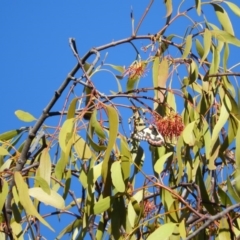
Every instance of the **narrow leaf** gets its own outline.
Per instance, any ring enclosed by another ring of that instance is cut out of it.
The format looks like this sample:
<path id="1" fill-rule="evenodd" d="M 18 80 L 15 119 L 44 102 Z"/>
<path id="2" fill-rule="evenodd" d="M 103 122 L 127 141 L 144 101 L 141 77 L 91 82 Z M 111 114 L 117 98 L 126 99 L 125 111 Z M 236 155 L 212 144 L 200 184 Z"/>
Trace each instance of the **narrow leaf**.
<path id="1" fill-rule="evenodd" d="M 239 17 L 240 17 L 240 8 L 238 6 L 231 2 L 225 1 L 223 2 L 228 5 L 228 6 L 233 12 L 235 14 Z"/>
<path id="2" fill-rule="evenodd" d="M 24 181 L 20 173 L 19 172 L 15 172 L 14 175 L 15 182 L 18 190 L 19 198 L 20 201 L 27 214 L 27 215 L 31 215 L 35 216 L 38 220 L 46 226 L 53 231 L 54 231 L 51 227 L 46 221 L 38 212 L 36 208 L 34 206 L 29 196 L 28 187 L 26 183 Z M 42 192 L 44 192 L 43 190 Z"/>
<path id="3" fill-rule="evenodd" d="M 213 6 L 218 19 L 222 26 L 225 31 L 232 35 L 234 35 L 234 33 L 231 22 L 226 11 L 221 6 L 217 4 L 212 4 L 214 3 L 210 4 Z"/>
<path id="4" fill-rule="evenodd" d="M 3 148 L 5 147 L 0 146 L 0 155 L 3 156 L 10 155 L 10 153 L 6 150 L 8 149 Z"/>
<path id="5" fill-rule="evenodd" d="M 191 50 L 192 44 L 192 35 L 188 35 L 186 38 L 185 45 L 185 47 L 182 57 L 184 60 L 188 55 Z"/>
<path id="6" fill-rule="evenodd" d="M 119 122 L 118 115 L 116 111 L 113 107 L 109 106 L 106 106 L 106 108 L 109 120 L 109 139 L 107 148 L 105 154 L 103 162 L 102 173 L 104 185 L 105 183 L 107 178 L 109 162 L 111 152 L 116 140 L 118 132 L 118 128 Z"/>
<path id="7" fill-rule="evenodd" d="M 103 198 L 99 200 L 99 201 L 95 203 L 93 210 L 94 210 L 94 214 L 97 214 L 95 215 L 102 213 L 110 208 L 111 204 L 111 198 L 109 197 L 105 197 L 107 198 Z"/>
<path id="8" fill-rule="evenodd" d="M 32 188 L 28 189 L 28 192 L 31 197 L 33 197 L 42 202 L 46 205 L 49 205 L 55 208 L 59 209 L 63 209 L 65 208 L 65 204 L 63 198 L 56 192 L 52 190 L 50 194 L 48 194 L 40 188 L 38 187 L 34 187 L 36 188 Z"/>
<path id="9" fill-rule="evenodd" d="M 172 0 L 165 0 L 165 4 L 167 11 L 165 18 L 166 17 L 167 17 L 171 15 L 172 13 Z"/>
<path id="10" fill-rule="evenodd" d="M 125 190 L 125 185 L 123 179 L 121 168 L 121 165 L 119 161 L 115 161 L 112 165 L 111 168 L 111 172 L 112 182 L 114 186 L 118 192 L 124 192 Z"/>
<path id="11" fill-rule="evenodd" d="M 216 37 L 219 40 L 223 42 L 230 43 L 237 46 L 240 46 L 240 40 L 239 40 L 234 36 L 230 34 L 227 32 L 220 30 L 211 30 L 212 36 Z"/>
<path id="12" fill-rule="evenodd" d="M 160 239 L 159 237 L 161 236 L 161 240 L 165 240 L 169 239 L 169 238 L 172 234 L 176 226 L 176 224 L 174 223 L 168 223 L 163 225 L 162 225 L 158 228 L 152 233 L 151 233 L 147 239 L 150 240 L 155 240 Z"/>

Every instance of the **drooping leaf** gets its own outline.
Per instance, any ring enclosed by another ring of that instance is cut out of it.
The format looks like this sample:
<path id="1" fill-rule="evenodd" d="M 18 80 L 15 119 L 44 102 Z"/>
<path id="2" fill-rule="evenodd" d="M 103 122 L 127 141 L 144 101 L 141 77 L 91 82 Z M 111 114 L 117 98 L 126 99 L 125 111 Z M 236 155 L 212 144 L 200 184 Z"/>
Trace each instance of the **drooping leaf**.
<path id="1" fill-rule="evenodd" d="M 159 56 L 156 56 L 154 59 L 152 68 L 153 84 L 154 87 L 158 87 L 158 83 L 159 67 L 159 61 L 160 63 L 159 58 Z M 155 91 L 155 95 L 157 98 L 157 91 Z"/>
<path id="2" fill-rule="evenodd" d="M 229 55 L 229 47 L 227 43 L 225 43 L 224 53 L 223 58 L 223 66 L 225 72 L 227 68 L 227 63 Z"/>
<path id="3" fill-rule="evenodd" d="M 0 209 L 4 208 L 3 207 L 8 194 L 8 184 L 3 178 L 1 181 L 0 196 Z"/>
<path id="4" fill-rule="evenodd" d="M 166 240 L 169 239 L 169 238 L 172 234 L 176 226 L 176 223 L 167 223 L 160 226 L 160 227 L 156 229 L 153 233 L 151 233 L 147 239 L 150 240 L 155 240 L 159 239 L 160 235 L 162 240 Z"/>
<path id="5" fill-rule="evenodd" d="M 75 220 L 65 227 L 60 233 L 57 237 L 56 239 L 60 239 L 66 234 L 73 233 L 73 230 L 76 229 L 80 229 L 80 228 L 82 225 L 82 219 L 75 219 Z"/>
<path id="6" fill-rule="evenodd" d="M 161 173 L 164 168 L 165 161 L 169 158 L 167 157 L 170 157 L 173 153 L 174 152 L 170 152 L 168 153 L 167 153 L 159 158 L 155 164 L 154 167 L 155 172 L 159 174 Z"/>
<path id="7" fill-rule="evenodd" d="M 18 118 L 19 119 L 22 121 L 27 122 L 31 122 L 36 120 L 36 118 L 34 116 L 27 112 L 21 110 L 17 110 L 16 112 L 15 110 L 15 114 Z"/>
<path id="8" fill-rule="evenodd" d="M 121 167 L 123 175 L 123 179 L 125 183 L 126 187 L 128 183 L 129 182 L 130 172 L 130 166 L 132 162 L 132 155 L 129 148 L 127 143 L 124 137 L 121 137 L 120 149 L 121 157 Z"/>
<path id="9" fill-rule="evenodd" d="M 166 88 L 166 83 L 168 78 L 169 66 L 168 61 L 165 57 L 164 60 L 163 58 L 159 65 L 158 76 L 157 86 L 155 87 Z M 158 90 L 158 95 L 156 96 L 159 100 L 160 98 L 160 102 L 163 102 L 164 98 L 164 96 L 165 90 L 161 90 L 160 93 Z M 156 107 L 155 105 L 154 109 Z"/>
<path id="10" fill-rule="evenodd" d="M 78 98 L 74 98 L 71 102 L 68 109 L 67 115 L 67 119 L 71 119 L 75 117 L 76 111 L 76 104 L 78 100 Z"/>
<path id="11" fill-rule="evenodd" d="M 193 130 L 195 126 L 196 122 L 194 121 L 190 123 L 186 126 L 185 127 L 182 134 L 183 134 L 183 138 L 184 142 L 188 144 L 189 146 L 193 146 L 195 142 L 195 137 L 193 133 Z"/>
<path id="12" fill-rule="evenodd" d="M 228 97 L 225 97 L 225 100 L 229 109 L 227 109 L 224 103 L 222 105 L 220 111 L 220 115 L 216 124 L 213 129 L 213 131 L 212 136 L 210 149 L 212 150 L 213 147 L 219 136 L 219 134 L 222 128 L 225 124 L 226 123 L 229 116 L 229 111 L 231 111 L 231 104 Z"/>
<path id="13" fill-rule="evenodd" d="M 46 205 L 49 205 L 55 208 L 59 209 L 63 209 L 65 208 L 65 204 L 63 198 L 56 192 L 52 190 L 51 190 L 50 194 L 48 194 L 40 188 L 39 187 L 36 187 L 28 189 L 28 192 L 31 197 L 33 197 L 42 202 Z"/>
<path id="14" fill-rule="evenodd" d="M 166 0 L 164 1 L 167 11 L 167 12 L 165 17 L 167 17 L 171 15 L 172 13 L 172 0 Z"/>
<path id="15" fill-rule="evenodd" d="M 201 14 L 201 0 L 195 0 L 197 13 L 200 17 Z"/>
<path id="16" fill-rule="evenodd" d="M 0 146 L 0 155 L 4 156 L 9 155 L 10 155 L 10 154 L 7 149 L 2 146 Z"/>
<path id="17" fill-rule="evenodd" d="M 90 126 L 94 128 L 94 130 L 98 136 L 99 138 L 104 139 L 106 138 L 105 132 L 104 132 L 103 128 L 97 119 L 97 112 L 98 111 L 94 110 L 91 117 L 90 122 Z"/>
<path id="18" fill-rule="evenodd" d="M 211 32 L 210 32 L 206 27 L 203 35 L 204 43 L 204 53 L 201 59 L 200 66 L 204 60 L 205 60 L 209 53 L 210 49 L 210 48 L 212 44 L 211 40 L 212 36 Z"/>
<path id="19" fill-rule="evenodd" d="M 212 36 L 213 36 L 219 40 L 223 42 L 232 44 L 238 46 L 240 46 L 240 40 L 239 40 L 234 36 L 225 31 L 219 30 L 210 30 L 212 34 Z"/>
<path id="20" fill-rule="evenodd" d="M 94 210 L 94 214 L 97 214 L 95 215 L 102 213 L 110 208 L 111 204 L 111 197 L 107 196 L 109 197 L 103 198 L 102 198 L 97 202 L 95 204 L 93 210 Z"/>
<path id="21" fill-rule="evenodd" d="M 111 152 L 116 140 L 118 132 L 118 128 L 119 122 L 118 115 L 116 111 L 113 107 L 109 106 L 106 106 L 106 108 L 109 120 L 109 139 L 107 148 L 105 154 L 103 162 L 102 171 L 103 180 L 104 184 L 105 184 L 107 177 L 108 172 L 109 174 L 109 168 L 108 170 L 110 157 Z"/>
<path id="22" fill-rule="evenodd" d="M 221 218 L 219 226 L 219 232 L 218 236 L 219 240 L 223 240 L 230 239 L 232 238 L 231 233 L 230 227 L 229 224 L 227 217 L 222 217 L 224 218 Z"/>
<path id="23" fill-rule="evenodd" d="M 63 152 L 66 152 L 67 145 L 69 141 L 72 137 L 73 133 L 74 122 L 74 118 L 70 118 L 72 119 L 67 119 L 63 124 L 59 133 L 59 143 L 61 148 Z"/>
<path id="24" fill-rule="evenodd" d="M 238 16 L 239 18 L 240 16 L 240 9 L 237 5 L 233 3 L 228 1 L 224 1 L 224 3 L 228 5 L 228 6 L 232 11 L 232 12 Z"/>
<path id="25" fill-rule="evenodd" d="M 234 33 L 231 22 L 226 11 L 225 12 L 224 8 L 217 4 L 212 3 L 211 5 L 213 6 L 218 19 L 222 26 L 225 31 L 234 36 Z"/>
<path id="26" fill-rule="evenodd" d="M 112 182 L 114 186 L 118 192 L 124 192 L 125 190 L 125 185 L 123 179 L 121 168 L 121 163 L 119 161 L 115 161 L 112 165 L 111 168 L 111 172 Z"/>
<path id="27" fill-rule="evenodd" d="M 206 59 L 203 59 L 204 53 L 204 49 L 202 45 L 198 39 L 195 40 L 196 48 L 197 52 L 199 55 L 203 60 L 203 61 Z"/>
<path id="28" fill-rule="evenodd" d="M 196 61 L 192 61 L 190 65 L 189 66 L 189 77 L 190 81 L 189 84 L 191 84 L 197 80 L 198 76 L 198 68 L 195 62 Z"/>
<path id="29" fill-rule="evenodd" d="M 15 182 L 18 190 L 19 198 L 20 201 L 27 214 L 27 215 L 31 215 L 35 216 L 38 220 L 46 226 L 53 231 L 54 231 L 52 228 L 46 221 L 38 212 L 36 208 L 34 206 L 30 198 L 29 194 L 29 190 L 27 185 L 24 181 L 20 173 L 19 172 L 15 172 L 14 175 Z M 46 193 L 42 190 L 42 192 Z"/>
<path id="30" fill-rule="evenodd" d="M 185 45 L 185 47 L 182 57 L 184 59 L 187 57 L 191 50 L 192 44 L 192 35 L 188 35 L 186 38 Z"/>
<path id="31" fill-rule="evenodd" d="M 42 177 L 48 184 L 50 186 L 51 171 L 52 169 L 51 163 L 51 159 L 49 153 L 49 149 L 46 148 L 42 151 L 39 162 L 40 160 L 39 166 L 37 171 L 40 177 Z"/>
<path id="32" fill-rule="evenodd" d="M 50 186 L 48 182 L 43 178 L 39 176 L 37 176 L 36 175 L 34 179 L 35 181 L 34 187 L 35 185 L 35 187 L 39 187 L 40 186 L 42 190 L 46 192 L 48 194 L 52 193 L 51 192 Z M 36 174 L 38 175 L 38 173 Z"/>
<path id="33" fill-rule="evenodd" d="M 237 202 L 239 202 L 240 200 L 240 195 L 238 195 L 238 194 L 232 185 L 231 180 L 230 181 L 229 177 L 227 177 L 227 189 L 230 196 L 231 197 Z"/>
<path id="34" fill-rule="evenodd" d="M 19 134 L 27 130 L 27 128 L 23 127 L 23 128 L 12 130 L 5 132 L 0 134 L 0 141 L 7 141 L 13 138 Z"/>
<path id="35" fill-rule="evenodd" d="M 92 157 L 92 153 L 91 150 L 88 145 L 84 140 L 85 139 L 81 138 L 78 134 L 75 134 L 73 138 L 73 146 L 79 158 L 79 159 L 83 160 L 87 160 L 91 158 Z"/>

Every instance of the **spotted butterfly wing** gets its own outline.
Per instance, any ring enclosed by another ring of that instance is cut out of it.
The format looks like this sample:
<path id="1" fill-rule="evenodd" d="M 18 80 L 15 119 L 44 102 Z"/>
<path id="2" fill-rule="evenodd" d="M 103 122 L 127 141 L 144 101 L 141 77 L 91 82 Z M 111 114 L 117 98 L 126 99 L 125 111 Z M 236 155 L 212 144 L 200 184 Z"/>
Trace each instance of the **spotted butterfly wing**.
<path id="1" fill-rule="evenodd" d="M 150 145 L 154 146 L 158 146 L 158 147 L 163 145 L 164 144 L 164 140 L 163 136 L 162 136 L 154 125 L 150 125 L 147 127 L 145 127 L 139 131 L 135 131 L 132 135 L 133 138 L 142 141 L 147 141 Z"/>

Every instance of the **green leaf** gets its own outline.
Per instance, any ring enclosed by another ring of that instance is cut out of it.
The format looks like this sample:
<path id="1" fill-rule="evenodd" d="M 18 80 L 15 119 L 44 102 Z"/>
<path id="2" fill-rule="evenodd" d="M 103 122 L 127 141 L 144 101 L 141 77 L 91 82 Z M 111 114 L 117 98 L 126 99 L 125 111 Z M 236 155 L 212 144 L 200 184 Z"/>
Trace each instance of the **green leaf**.
<path id="1" fill-rule="evenodd" d="M 231 2 L 225 1 L 223 1 L 224 3 L 228 5 L 228 6 L 233 12 L 235 14 L 239 17 L 240 17 L 240 8 L 238 6 Z"/>
<path id="2" fill-rule="evenodd" d="M 158 228 L 152 233 L 151 233 L 147 239 L 148 240 L 158 240 L 160 239 L 159 237 L 161 236 L 161 240 L 168 240 L 171 235 L 172 237 L 172 234 L 175 229 L 175 227 L 178 225 L 175 223 L 169 223 L 162 225 Z"/>
<path id="3" fill-rule="evenodd" d="M 106 138 L 105 132 L 104 132 L 103 128 L 99 122 L 98 120 L 97 122 L 97 112 L 98 111 L 94 110 L 91 117 L 90 122 L 90 126 L 94 128 L 95 131 L 99 138 L 104 139 Z"/>
<path id="4" fill-rule="evenodd" d="M 10 155 L 10 154 L 7 150 L 7 149 L 1 146 L 0 147 L 0 155 L 3 156 Z"/>
<path id="5" fill-rule="evenodd" d="M 88 185 L 87 180 L 87 176 L 84 170 L 82 169 L 80 170 L 79 179 L 84 189 L 85 188 L 86 189 Z"/>
<path id="6" fill-rule="evenodd" d="M 109 106 L 106 106 L 106 108 L 109 120 L 109 139 L 107 148 L 105 154 L 103 162 L 102 171 L 103 180 L 104 184 L 106 183 L 107 175 L 109 171 L 108 172 L 109 163 L 108 165 L 109 161 L 111 152 L 116 140 L 118 132 L 118 128 L 119 122 L 118 115 L 116 111 L 113 107 Z"/>
<path id="7" fill-rule="evenodd" d="M 186 232 L 186 228 L 185 221 L 187 220 L 183 219 L 179 224 L 179 229 L 180 237 L 183 239 L 185 239 L 187 234 Z"/>
<path id="8" fill-rule="evenodd" d="M 231 22 L 226 11 L 219 5 L 215 4 L 212 3 L 211 5 L 213 6 L 218 19 L 222 26 L 225 31 L 234 36 L 234 33 Z"/>
<path id="9" fill-rule="evenodd" d="M 226 192 L 219 187 L 218 188 L 218 194 L 220 198 L 221 202 L 221 204 L 227 206 L 231 206 L 232 204 L 231 200 L 230 199 Z"/>
<path id="10" fill-rule="evenodd" d="M 61 148 L 63 152 L 66 152 L 67 148 L 67 145 L 69 141 L 72 137 L 73 133 L 74 122 L 74 118 L 70 118 L 72 119 L 67 119 L 63 124 L 59 133 L 59 143 Z"/>
<path id="11" fill-rule="evenodd" d="M 37 171 L 40 177 L 42 177 L 48 184 L 50 186 L 51 171 L 52 169 L 51 163 L 51 159 L 49 153 L 49 149 L 47 148 L 43 150 L 40 157 L 40 161 L 39 166 Z"/>
<path id="12" fill-rule="evenodd" d="M 156 56 L 154 59 L 152 68 L 153 84 L 154 87 L 158 87 L 158 83 L 159 67 L 159 56 Z M 155 95 L 157 98 L 157 91 L 155 91 Z"/>
<path id="13" fill-rule="evenodd" d="M 225 72 L 227 69 L 227 63 L 229 55 L 229 47 L 227 43 L 225 43 L 224 53 L 223 58 L 223 66 Z"/>
<path id="14" fill-rule="evenodd" d="M 84 140 L 84 139 L 79 136 L 80 135 L 75 134 L 73 140 L 73 146 L 79 158 L 79 159 L 83 160 L 87 160 L 91 158 L 92 157 L 92 153 L 89 147 L 85 141 Z"/>
<path id="15" fill-rule="evenodd" d="M 24 181 L 20 173 L 19 172 L 15 172 L 14 175 L 15 182 L 18 190 L 19 198 L 20 201 L 27 214 L 27 215 L 31 215 L 34 216 L 42 223 L 46 226 L 53 231 L 54 231 L 51 227 L 42 216 L 38 213 L 36 208 L 34 206 L 29 196 L 29 190 L 27 185 Z M 41 191 L 46 194 L 43 190 Z M 39 189 L 41 189 L 40 187 Z"/>
<path id="16" fill-rule="evenodd" d="M 220 219 L 219 230 L 218 239 L 221 240 L 232 239 L 231 232 L 231 230 L 228 222 L 227 217 L 224 217 Z"/>
<path id="17" fill-rule="evenodd" d="M 196 61 L 192 61 L 190 65 L 189 66 L 189 77 L 190 81 L 189 84 L 191 84 L 197 80 L 198 76 L 198 68 L 195 62 Z"/>
<path id="18" fill-rule="evenodd" d="M 126 187 L 128 183 L 129 182 L 130 170 L 130 166 L 132 162 L 132 155 L 128 147 L 128 145 L 124 137 L 122 135 L 121 138 L 120 146 L 121 162 L 121 167 L 123 175 L 123 179 L 125 183 Z"/>
<path id="19" fill-rule="evenodd" d="M 203 47 L 198 39 L 195 40 L 196 48 L 196 49 L 199 55 L 203 60 L 203 61 L 206 59 L 203 59 L 204 52 L 204 48 Z"/>
<path id="20" fill-rule="evenodd" d="M 190 123 L 184 128 L 183 133 L 182 132 L 184 142 L 188 144 L 189 146 L 193 146 L 195 143 L 195 137 L 193 133 L 194 127 L 195 129 L 195 124 L 196 122 L 194 121 Z"/>
<path id="21" fill-rule="evenodd" d="M 18 118 L 19 119 L 22 121 L 27 122 L 31 122 L 36 120 L 36 118 L 34 116 L 27 112 L 25 112 L 21 110 L 17 110 L 16 112 L 15 110 L 15 114 Z"/>
<path id="22" fill-rule="evenodd" d="M 103 65 L 109 66 L 118 71 L 122 74 L 125 72 L 125 68 L 121 66 L 114 65 L 110 64 L 105 64 Z"/>
<path id="23" fill-rule="evenodd" d="M 237 202 L 240 202 L 240 198 L 239 196 L 232 185 L 231 181 L 230 180 L 228 176 L 227 178 L 227 189 L 230 196 L 231 197 Z"/>
<path id="24" fill-rule="evenodd" d="M 17 129 L 8 131 L 1 134 L 0 135 L 0 141 L 7 141 L 13 138 L 19 134 L 24 131 L 26 131 L 27 128 L 24 127 L 24 128 Z"/>
<path id="25" fill-rule="evenodd" d="M 236 168 L 240 169 L 240 147 L 236 147 L 236 158 L 235 156 L 236 164 Z M 238 123 L 238 126 L 236 138 L 236 146 L 240 146 L 240 123 Z"/>
<path id="26" fill-rule="evenodd" d="M 155 164 L 154 167 L 155 172 L 159 174 L 163 171 L 165 162 L 168 158 L 169 157 L 174 153 L 172 152 L 168 152 L 170 153 L 167 153 L 159 158 Z"/>
<path id="27" fill-rule="evenodd" d="M 82 225 L 82 219 L 77 219 L 75 220 L 65 227 L 56 238 L 57 240 L 62 238 L 65 234 L 69 233 L 70 234 L 74 232 L 72 231 L 76 229 L 80 229 L 80 228 Z"/>
<path id="28" fill-rule="evenodd" d="M 107 196 L 109 197 L 99 199 L 99 201 L 95 203 L 94 208 L 93 206 L 94 214 L 97 214 L 95 215 L 102 213 L 110 208 L 111 204 L 111 197 Z"/>
<path id="29" fill-rule="evenodd" d="M 157 84 L 156 86 L 154 85 L 156 87 L 166 88 L 166 82 L 168 78 L 169 70 L 169 64 L 167 59 L 165 58 L 163 59 L 162 60 L 159 65 L 159 69 L 158 74 Z M 160 99 L 161 103 L 164 99 L 163 96 L 164 90 L 161 90 L 156 97 Z"/>
<path id="30" fill-rule="evenodd" d="M 185 45 L 185 47 L 182 57 L 184 60 L 188 55 L 191 50 L 192 44 L 192 35 L 188 35 L 186 38 Z"/>
<path id="31" fill-rule="evenodd" d="M 200 17 L 201 14 L 201 0 L 195 0 L 197 13 Z"/>
<path id="32" fill-rule="evenodd" d="M 46 180 L 39 176 L 35 176 L 35 182 L 34 186 L 36 187 L 40 186 L 42 190 L 46 192 L 48 194 L 52 193 L 51 192 L 51 190 L 49 184 Z"/>
<path id="33" fill-rule="evenodd" d="M 71 102 L 68 109 L 67 115 L 67 119 L 70 119 L 75 117 L 76 109 L 76 104 L 79 99 L 78 98 L 74 98 Z"/>
<path id="34" fill-rule="evenodd" d="M 22 225 L 15 221 L 11 221 L 10 225 L 13 232 L 13 234 L 15 237 L 14 239 L 20 240 L 24 240 L 24 236 L 23 232 Z M 5 239 L 5 235 L 6 237 L 5 233 L 3 238 L 0 237 L 0 239 Z"/>
<path id="35" fill-rule="evenodd" d="M 164 1 L 167 11 L 167 12 L 165 17 L 167 17 L 171 15 L 172 13 L 172 0 L 166 0 Z"/>
<path id="36" fill-rule="evenodd" d="M 1 179 L 1 183 L 0 194 L 0 209 L 3 209 L 4 204 L 8 194 L 8 183 L 3 179 Z"/>
<path id="37" fill-rule="evenodd" d="M 66 199 L 68 195 L 70 189 L 71 183 L 72 178 L 71 180 L 72 174 L 70 167 L 66 173 L 65 179 L 66 179 L 64 188 L 63 199 Z"/>
<path id="38" fill-rule="evenodd" d="M 213 147 L 219 136 L 219 134 L 222 128 L 225 124 L 226 123 L 228 118 L 229 118 L 229 113 L 231 110 L 231 104 L 228 98 L 229 97 L 226 97 L 224 98 L 227 103 L 227 105 L 230 109 L 227 110 L 227 109 L 224 103 L 222 105 L 220 111 L 220 115 L 216 124 L 213 129 L 213 131 L 212 136 L 210 149 L 212 150 Z"/>
<path id="39" fill-rule="evenodd" d="M 230 34 L 227 32 L 220 30 L 211 30 L 212 36 L 213 36 L 219 40 L 223 42 L 229 43 L 237 46 L 240 46 L 240 40 L 239 40 L 234 36 Z"/>
<path id="40" fill-rule="evenodd" d="M 196 183 L 199 187 L 200 190 L 203 203 L 204 206 L 210 214 L 214 215 L 215 213 L 215 209 L 208 203 L 210 202 L 208 193 L 206 189 L 206 187 L 204 183 L 203 175 L 202 175 L 200 166 L 198 166 L 196 173 Z"/>
<path id="41" fill-rule="evenodd" d="M 115 161 L 112 165 L 111 168 L 111 172 L 112 182 L 114 186 L 118 192 L 124 192 L 125 190 L 125 185 L 123 179 L 121 167 L 121 163 L 119 161 Z"/>
<path id="42" fill-rule="evenodd" d="M 212 36 L 211 32 L 210 32 L 206 27 L 203 35 L 204 43 L 204 53 L 201 59 L 200 66 L 204 60 L 205 60 L 209 53 L 210 49 L 210 48 L 212 44 L 211 40 Z"/>
<path id="43" fill-rule="evenodd" d="M 213 52 L 212 62 L 210 67 L 209 74 L 213 74 L 218 73 L 218 70 L 220 62 L 220 52 L 218 48 L 214 46 L 212 46 L 212 54 Z"/>
<path id="44" fill-rule="evenodd" d="M 51 190 L 50 194 L 48 194 L 41 188 L 39 187 L 29 188 L 28 191 L 30 196 L 33 197 L 42 202 L 46 205 L 49 205 L 55 208 L 59 209 L 63 209 L 65 208 L 65 204 L 63 198 L 56 192 L 52 190 Z"/>

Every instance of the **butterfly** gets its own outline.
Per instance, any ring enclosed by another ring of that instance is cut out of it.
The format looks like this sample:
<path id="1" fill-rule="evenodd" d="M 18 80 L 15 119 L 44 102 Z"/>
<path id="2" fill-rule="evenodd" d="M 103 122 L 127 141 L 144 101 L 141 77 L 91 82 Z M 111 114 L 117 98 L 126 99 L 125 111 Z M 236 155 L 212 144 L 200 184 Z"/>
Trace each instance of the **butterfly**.
<path id="1" fill-rule="evenodd" d="M 134 130 L 131 135 L 132 138 L 137 140 L 140 141 L 147 141 L 150 145 L 158 147 L 163 145 L 165 142 L 163 137 L 154 124 L 149 124 L 149 126 L 146 126 L 146 124 L 143 119 L 143 118 L 140 117 L 139 113 L 135 114 L 136 115 L 132 117 L 134 124 Z"/>
<path id="2" fill-rule="evenodd" d="M 156 127 L 152 124 L 147 127 L 143 128 L 142 130 L 133 132 L 132 134 L 132 138 L 133 138 L 140 141 L 147 141 L 150 145 L 158 147 L 163 145 L 164 143 L 164 139 L 162 135 L 159 132 Z"/>

